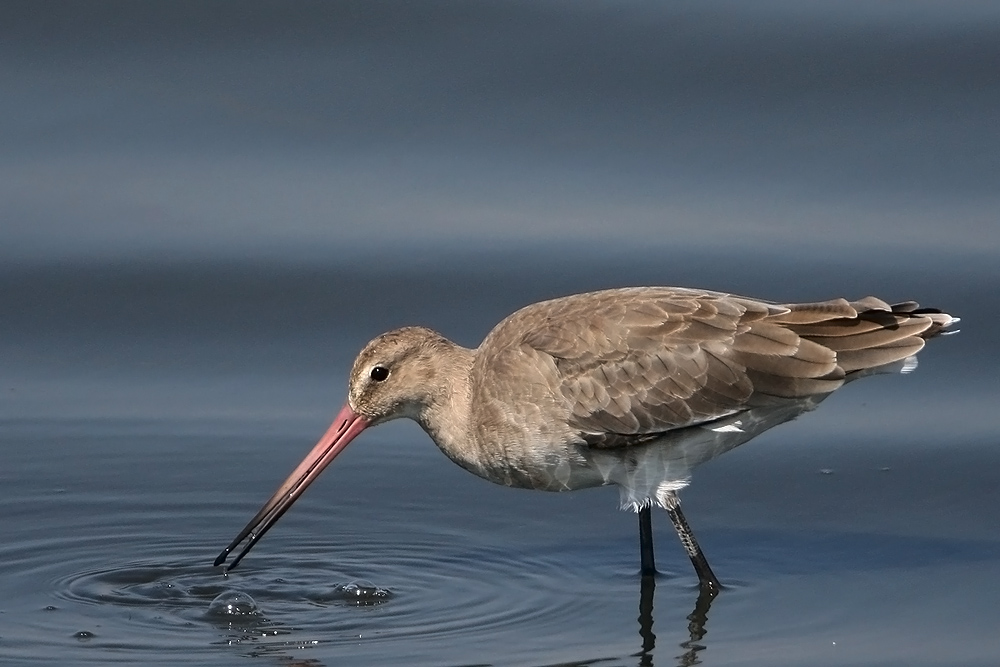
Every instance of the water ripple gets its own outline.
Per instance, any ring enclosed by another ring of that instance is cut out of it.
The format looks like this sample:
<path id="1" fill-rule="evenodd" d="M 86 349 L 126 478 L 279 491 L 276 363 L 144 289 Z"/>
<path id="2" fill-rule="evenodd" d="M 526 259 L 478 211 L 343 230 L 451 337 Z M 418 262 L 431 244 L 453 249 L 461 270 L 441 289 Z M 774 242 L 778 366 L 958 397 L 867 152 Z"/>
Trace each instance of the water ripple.
<path id="1" fill-rule="evenodd" d="M 230 574 L 207 564 L 206 551 L 155 543 L 154 536 L 144 536 L 163 559 L 91 567 L 49 578 L 59 610 L 79 605 L 99 607 L 105 625 L 120 631 L 114 640 L 107 630 L 82 628 L 88 644 L 147 650 L 189 651 L 225 644 L 241 647 L 245 656 L 320 645 L 353 645 L 366 641 L 390 642 L 417 638 L 423 642 L 459 637 L 464 641 L 522 628 L 535 634 L 566 625 L 578 611 L 579 597 L 570 591 L 586 591 L 588 574 L 568 570 L 554 558 L 477 545 L 455 544 L 454 536 L 432 534 L 396 543 L 369 537 L 342 539 L 339 546 L 318 542 L 295 542 L 282 554 L 260 553 Z M 106 545 L 96 538 L 73 545 L 77 561 L 106 552 Z M 179 647 L 180 628 L 203 630 L 185 634 L 197 643 Z"/>

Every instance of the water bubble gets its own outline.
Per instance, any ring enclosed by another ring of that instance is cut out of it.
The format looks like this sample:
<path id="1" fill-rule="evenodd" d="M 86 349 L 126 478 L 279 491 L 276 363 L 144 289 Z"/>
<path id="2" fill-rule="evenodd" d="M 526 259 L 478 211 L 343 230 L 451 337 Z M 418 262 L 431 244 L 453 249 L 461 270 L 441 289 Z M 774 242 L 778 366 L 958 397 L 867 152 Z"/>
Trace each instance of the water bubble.
<path id="1" fill-rule="evenodd" d="M 85 631 L 80 631 L 74 634 L 73 637 L 81 641 L 87 641 L 96 637 L 96 636 L 93 632 L 83 630 Z"/>
<path id="2" fill-rule="evenodd" d="M 361 580 L 337 585 L 333 592 L 336 599 L 358 605 L 370 605 L 379 604 L 386 601 L 392 597 L 391 591 L 387 589 L 379 587 L 368 581 Z"/>
<path id="3" fill-rule="evenodd" d="M 242 618 L 260 615 L 260 609 L 252 597 L 245 593 L 233 590 L 227 590 L 217 595 L 209 605 L 208 615 L 223 618 L 238 617 Z"/>

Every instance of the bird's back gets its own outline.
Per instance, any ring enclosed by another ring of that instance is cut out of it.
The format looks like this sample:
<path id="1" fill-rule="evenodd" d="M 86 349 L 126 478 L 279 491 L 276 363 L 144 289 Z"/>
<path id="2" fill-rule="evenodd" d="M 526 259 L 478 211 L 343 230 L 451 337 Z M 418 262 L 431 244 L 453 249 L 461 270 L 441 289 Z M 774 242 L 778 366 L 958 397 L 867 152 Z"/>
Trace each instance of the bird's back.
<path id="1" fill-rule="evenodd" d="M 710 422 L 768 402 L 829 394 L 855 375 L 908 359 L 922 348 L 926 339 L 947 329 L 956 319 L 934 309 L 921 309 L 914 301 L 892 305 L 871 296 L 851 303 L 843 299 L 801 304 L 779 304 L 709 291 L 678 288 L 645 287 L 609 290 L 571 296 L 526 306 L 499 323 L 478 349 L 474 369 L 473 403 L 490 432 L 482 435 L 510 442 L 522 439 L 575 441 L 593 447 L 617 447 L 641 444 L 675 430 Z"/>

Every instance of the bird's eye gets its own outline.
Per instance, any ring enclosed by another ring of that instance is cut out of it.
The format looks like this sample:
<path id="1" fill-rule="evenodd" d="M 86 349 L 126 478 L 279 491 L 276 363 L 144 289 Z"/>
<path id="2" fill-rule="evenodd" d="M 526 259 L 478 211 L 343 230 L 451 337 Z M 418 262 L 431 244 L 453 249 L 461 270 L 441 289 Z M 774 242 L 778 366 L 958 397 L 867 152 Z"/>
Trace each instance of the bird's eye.
<path id="1" fill-rule="evenodd" d="M 374 366 L 370 372 L 370 378 L 378 382 L 381 382 L 387 379 L 389 375 L 389 370 L 382 366 Z"/>

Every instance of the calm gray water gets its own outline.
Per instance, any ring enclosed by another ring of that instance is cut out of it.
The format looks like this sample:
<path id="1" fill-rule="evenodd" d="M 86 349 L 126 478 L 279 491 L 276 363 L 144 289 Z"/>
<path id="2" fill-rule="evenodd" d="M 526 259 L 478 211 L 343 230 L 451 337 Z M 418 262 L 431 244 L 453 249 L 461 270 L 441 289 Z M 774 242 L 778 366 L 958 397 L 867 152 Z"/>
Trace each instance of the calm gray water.
<path id="1" fill-rule="evenodd" d="M 995 582 L 1000 581 L 1000 390 L 996 346 L 1000 307 L 1000 9 L 992 2 L 415 3 L 97 2 L 41 8 L 38 3 L 2 3 L 0 30 L 0 663 L 6 665 L 996 665 L 1000 658 Z M 695 286 L 784 301 L 875 295 L 940 307 L 962 318 L 962 333 L 929 343 L 915 373 L 854 382 L 808 414 L 698 468 L 683 497 L 688 518 L 727 590 L 707 605 L 666 517 L 653 516 L 660 575 L 653 588 L 640 585 L 636 517 L 619 511 L 614 488 L 549 495 L 494 486 L 456 467 L 411 423 L 391 423 L 362 434 L 232 574 L 211 562 L 317 440 L 343 401 L 349 363 L 368 339 L 396 325 L 426 324 L 471 347 L 515 308 L 540 299 L 593 289 L 644 284 Z"/>
<path id="2" fill-rule="evenodd" d="M 267 266 L 124 266 L 50 268 L 3 273 L 4 348 L 3 467 L 0 477 L 4 522 L 0 655 L 10 664 L 72 663 L 237 664 L 254 655 L 276 665 L 302 659 L 314 664 L 690 664 L 692 651 L 708 664 L 990 664 L 997 656 L 994 580 L 1000 573 L 997 384 L 990 332 L 1000 308 L 994 265 L 967 264 L 936 273 L 898 261 L 877 265 L 737 264 L 676 258 L 634 258 L 609 271 L 539 258 L 488 257 L 438 270 L 352 272 Z M 345 374 L 353 355 L 372 333 L 406 322 L 429 323 L 470 344 L 514 306 L 566 290 L 656 280 L 718 287 L 740 284 L 759 294 L 818 296 L 798 283 L 841 284 L 853 295 L 866 280 L 894 299 L 917 295 L 963 315 L 966 330 L 928 346 L 916 373 L 855 382 L 810 413 L 700 468 L 685 498 L 688 515 L 728 589 L 716 599 L 692 641 L 690 619 L 698 600 L 695 579 L 665 517 L 655 517 L 660 568 L 651 612 L 641 614 L 635 517 L 618 511 L 614 489 L 548 494 L 495 487 L 452 465 L 412 423 L 384 425 L 360 437 L 235 571 L 227 576 L 210 562 L 318 437 L 344 397 Z M 233 616 L 218 610 L 222 602 L 250 595 L 257 613 Z"/>

